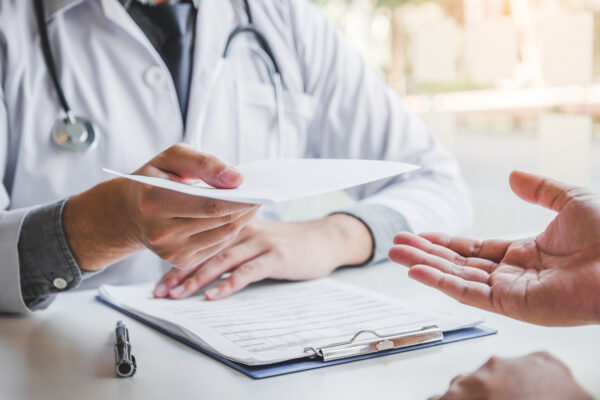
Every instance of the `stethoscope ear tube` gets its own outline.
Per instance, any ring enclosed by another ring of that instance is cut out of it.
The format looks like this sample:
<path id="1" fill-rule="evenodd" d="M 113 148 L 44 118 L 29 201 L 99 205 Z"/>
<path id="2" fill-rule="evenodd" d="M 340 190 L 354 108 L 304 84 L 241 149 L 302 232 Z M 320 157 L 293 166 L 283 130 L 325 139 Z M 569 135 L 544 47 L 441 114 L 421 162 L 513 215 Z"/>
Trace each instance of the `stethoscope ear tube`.
<path id="1" fill-rule="evenodd" d="M 281 77 L 279 73 L 275 73 L 273 77 L 274 83 L 276 104 L 277 114 L 278 134 L 277 143 L 277 158 L 281 159 L 285 157 L 285 150 L 286 146 L 285 141 L 285 115 L 283 95 L 283 90 Z"/>
<path id="2" fill-rule="evenodd" d="M 220 58 L 217 63 L 207 87 L 206 91 L 206 95 L 199 114 L 197 122 L 197 129 L 193 132 L 193 136 L 191 139 L 191 144 L 194 149 L 200 150 L 202 143 L 202 137 L 203 129 L 206 118 L 207 112 L 209 107 L 210 99 L 214 90 L 214 87 L 218 81 L 220 76 L 221 76 L 225 60 L 225 58 Z"/>

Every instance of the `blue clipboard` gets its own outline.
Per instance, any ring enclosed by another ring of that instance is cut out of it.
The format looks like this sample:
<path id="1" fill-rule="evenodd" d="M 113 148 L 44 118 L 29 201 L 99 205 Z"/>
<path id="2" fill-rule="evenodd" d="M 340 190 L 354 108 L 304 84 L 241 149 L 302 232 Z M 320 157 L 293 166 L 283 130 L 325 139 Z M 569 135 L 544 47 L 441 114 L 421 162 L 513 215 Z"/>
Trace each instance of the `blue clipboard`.
<path id="1" fill-rule="evenodd" d="M 326 362 L 312 358 L 307 358 L 292 360 L 284 362 L 264 365 L 250 366 L 235 362 L 213 353 L 205 349 L 183 337 L 174 334 L 140 317 L 97 296 L 96 299 L 114 309 L 178 341 L 187 345 L 204 354 L 209 356 L 250 377 L 256 379 L 266 378 L 341 364 L 377 357 L 446 344 L 462 341 L 495 334 L 499 332 L 495 329 L 484 327 L 476 327 L 458 330 L 454 331 L 444 332 L 444 336 L 442 341 L 421 344 L 352 357 Z"/>

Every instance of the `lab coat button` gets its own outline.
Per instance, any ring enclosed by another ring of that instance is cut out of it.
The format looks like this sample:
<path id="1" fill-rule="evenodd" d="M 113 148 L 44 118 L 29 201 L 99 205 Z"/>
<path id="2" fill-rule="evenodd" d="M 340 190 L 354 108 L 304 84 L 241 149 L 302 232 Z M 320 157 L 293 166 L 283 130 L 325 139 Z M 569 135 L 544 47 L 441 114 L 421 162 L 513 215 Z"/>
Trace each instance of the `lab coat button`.
<path id="1" fill-rule="evenodd" d="M 53 281 L 53 286 L 57 289 L 62 290 L 66 288 L 67 287 L 67 283 L 65 279 L 61 278 L 55 278 Z"/>
<path id="2" fill-rule="evenodd" d="M 144 80 L 146 84 L 150 87 L 154 88 L 159 86 L 164 80 L 164 74 L 162 68 L 159 66 L 152 66 L 145 71 L 144 76 Z"/>

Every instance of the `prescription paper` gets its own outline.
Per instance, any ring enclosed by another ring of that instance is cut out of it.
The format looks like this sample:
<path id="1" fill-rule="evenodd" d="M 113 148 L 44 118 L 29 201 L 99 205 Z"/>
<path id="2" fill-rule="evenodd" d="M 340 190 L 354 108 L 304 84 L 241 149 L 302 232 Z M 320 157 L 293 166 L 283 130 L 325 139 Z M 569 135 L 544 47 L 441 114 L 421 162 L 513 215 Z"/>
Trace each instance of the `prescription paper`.
<path id="1" fill-rule="evenodd" d="M 311 356 L 304 348 L 322 346 L 348 340 L 360 330 L 374 330 L 383 335 L 392 334 L 437 324 L 444 332 L 478 325 L 481 321 L 432 310 L 329 278 L 318 280 L 294 283 L 281 283 L 265 282 L 251 286 L 225 299 L 214 301 L 207 301 L 200 295 L 181 300 L 157 299 L 152 296 L 153 284 L 122 286 L 102 285 L 99 290 L 103 299 L 159 326 L 175 335 L 185 338 L 212 352 L 234 361 L 248 365 L 263 365 Z"/>
<path id="2" fill-rule="evenodd" d="M 192 195 L 229 201 L 253 204 L 269 204 L 297 199 L 344 189 L 392 177 L 419 169 L 416 165 L 389 161 L 340 159 L 274 159 L 256 161 L 244 164 L 237 167 L 244 176 L 244 181 L 240 187 L 233 189 L 219 189 L 211 187 L 204 182 L 186 183 L 177 182 L 166 179 L 119 173 L 108 169 L 103 169 L 108 173 L 143 183 Z"/>

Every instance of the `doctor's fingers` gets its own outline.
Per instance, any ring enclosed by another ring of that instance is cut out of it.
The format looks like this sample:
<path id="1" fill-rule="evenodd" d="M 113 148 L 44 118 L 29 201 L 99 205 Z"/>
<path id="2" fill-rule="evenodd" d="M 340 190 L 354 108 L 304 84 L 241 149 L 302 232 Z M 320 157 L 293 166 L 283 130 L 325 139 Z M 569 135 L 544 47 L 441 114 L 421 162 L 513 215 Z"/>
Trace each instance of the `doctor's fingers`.
<path id="1" fill-rule="evenodd" d="M 271 277 L 275 269 L 282 264 L 282 260 L 272 252 L 266 252 L 259 256 L 244 263 L 233 270 L 230 276 L 206 292 L 205 295 L 208 300 L 217 300 L 228 296 L 242 289 L 251 283 L 260 281 L 267 278 Z"/>
<path id="2" fill-rule="evenodd" d="M 208 259 L 204 251 L 216 245 L 222 244 L 226 245 L 232 241 L 249 221 L 253 218 L 255 212 L 250 212 L 233 222 L 213 229 L 192 235 L 183 240 L 169 240 L 168 242 L 150 243 L 149 248 L 157 254 L 158 256 L 176 266 L 186 269 L 194 267 Z"/>
<path id="3" fill-rule="evenodd" d="M 141 226 L 141 233 L 142 239 L 148 248 L 153 249 L 160 257 L 169 257 L 170 251 L 181 251 L 187 245 L 192 253 L 217 243 L 221 242 L 220 236 L 234 235 L 242 229 L 255 214 L 257 210 L 252 210 L 234 214 L 223 217 L 206 219 L 176 218 L 171 218 L 166 220 L 158 218 L 150 219 L 144 222 Z M 201 241 L 208 241 L 206 245 L 199 248 L 193 246 L 204 243 Z M 201 243 L 195 243 L 200 239 Z"/>
<path id="4" fill-rule="evenodd" d="M 148 164 L 165 172 L 179 177 L 183 180 L 195 180 L 200 179 L 213 186 L 221 188 L 233 188 L 239 186 L 243 181 L 243 176 L 238 170 L 215 157 L 211 155 L 197 151 L 190 146 L 185 144 L 177 144 L 164 151 L 151 160 Z"/>
<path id="5" fill-rule="evenodd" d="M 179 281 L 191 275 L 195 272 L 195 268 L 184 268 L 174 265 L 172 269 L 164 275 L 156 284 L 153 293 L 156 298 L 164 298 L 168 296 L 170 289 L 176 286 Z M 196 255 L 200 255 L 201 258 L 208 259 L 217 254 L 229 245 L 230 243 L 224 242 L 203 250 L 201 252 L 197 252 Z"/>
<path id="6" fill-rule="evenodd" d="M 151 242 L 155 243 L 173 241 L 182 241 L 197 234 L 208 231 L 230 224 L 234 224 L 242 218 L 249 215 L 255 215 L 257 209 L 251 209 L 238 212 L 221 217 L 209 218 L 186 218 L 178 217 L 170 218 L 166 220 L 162 219 L 152 220 L 146 225 L 145 234 Z"/>
<path id="7" fill-rule="evenodd" d="M 195 218 L 216 218 L 243 211 L 247 211 L 258 208 L 258 206 L 250 204 L 231 202 L 220 200 L 194 196 L 176 192 L 171 190 L 154 187 L 133 182 L 141 188 L 141 192 L 138 197 L 138 208 L 142 215 L 168 217 Z"/>
<path id="8" fill-rule="evenodd" d="M 394 237 L 394 245 L 403 245 L 411 247 L 448 261 L 458 266 L 466 266 L 480 269 L 490 274 L 497 265 L 495 262 L 483 258 L 473 257 L 465 257 L 452 250 L 447 247 L 436 244 L 421 236 L 406 232 L 402 232 Z M 417 260 L 416 264 L 426 264 L 428 263 Z"/>
<path id="9" fill-rule="evenodd" d="M 401 264 L 411 267 L 418 265 L 426 265 L 434 268 L 442 272 L 462 278 L 466 280 L 484 283 L 488 283 L 490 279 L 490 274 L 486 271 L 491 269 L 487 260 L 477 260 L 469 259 L 469 263 L 462 265 L 458 265 L 444 258 L 431 254 L 412 246 L 404 245 L 395 245 L 389 252 L 390 259 Z"/>
<path id="10" fill-rule="evenodd" d="M 175 270 L 168 273 L 172 275 L 167 278 L 165 284 L 170 288 L 174 288 L 168 293 L 171 298 L 177 299 L 189 296 L 218 279 L 225 273 L 230 271 L 239 265 L 260 255 L 263 250 L 258 241 L 247 240 L 248 241 L 228 247 L 219 252 L 197 268 L 192 274 L 186 275 L 182 272 Z"/>

